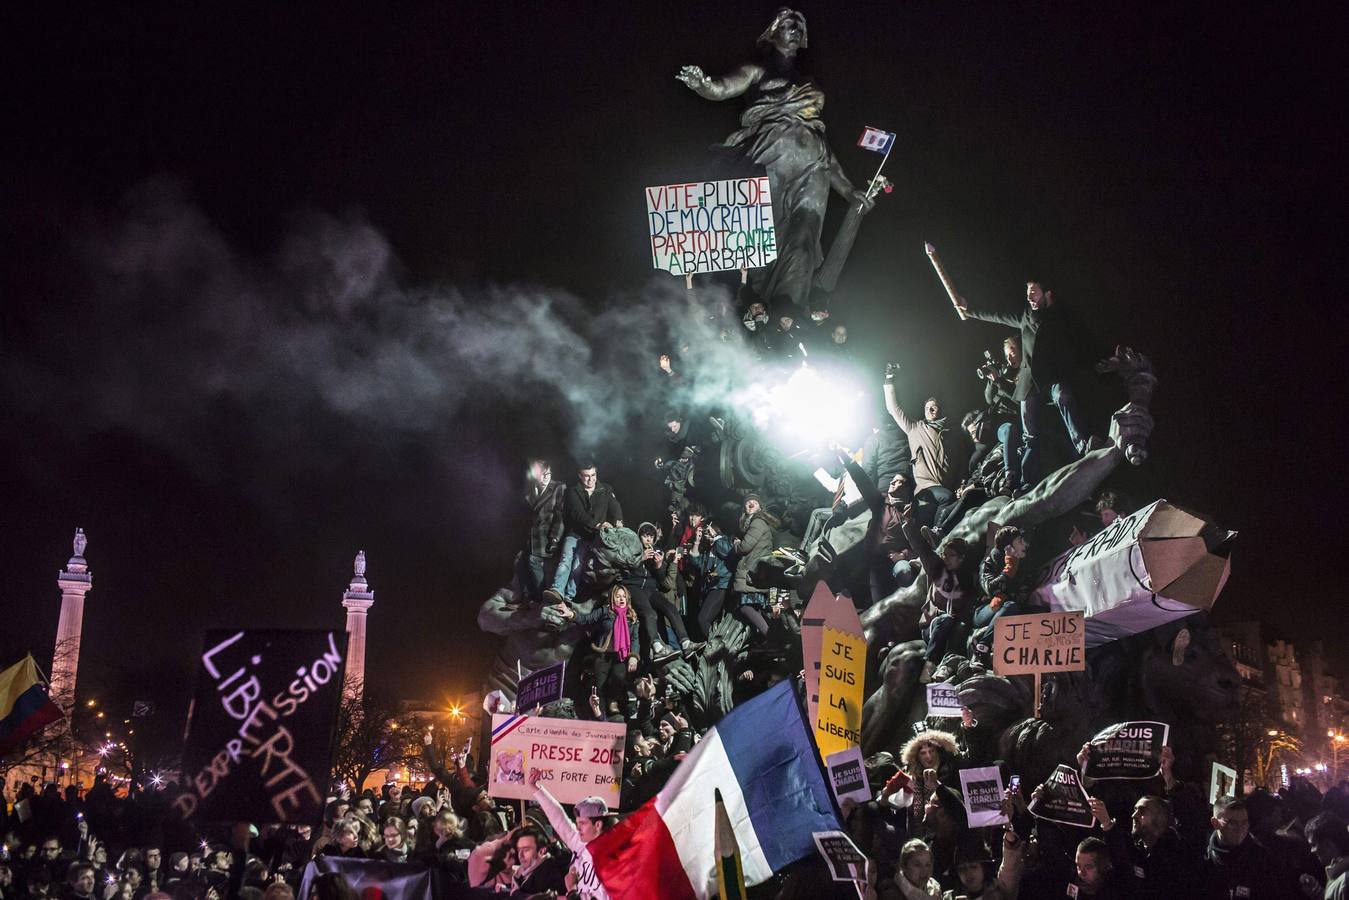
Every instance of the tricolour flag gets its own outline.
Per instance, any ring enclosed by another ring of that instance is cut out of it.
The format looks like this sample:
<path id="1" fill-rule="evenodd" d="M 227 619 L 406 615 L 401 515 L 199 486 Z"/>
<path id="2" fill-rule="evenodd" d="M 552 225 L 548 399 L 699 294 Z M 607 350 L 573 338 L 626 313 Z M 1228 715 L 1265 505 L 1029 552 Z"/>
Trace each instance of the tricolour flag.
<path id="1" fill-rule="evenodd" d="M 896 137 L 895 133 L 885 131 L 870 126 L 866 126 L 862 135 L 858 142 L 859 147 L 883 154 L 889 152 Z"/>
<path id="2" fill-rule="evenodd" d="M 36 664 L 31 655 L 0 673 L 0 752 L 5 752 L 18 746 L 46 725 L 63 717 L 60 708 L 50 700 L 46 687 L 40 679 Z"/>
<path id="3" fill-rule="evenodd" d="M 635 900 L 655 897 L 705 900 L 717 894 L 716 791 L 720 793 L 741 854 L 746 885 L 762 883 L 787 864 L 815 852 L 812 833 L 840 829 L 839 817 L 790 681 L 781 683 L 733 710 L 711 729 L 681 763 L 660 793 L 618 825 L 587 844 L 596 869 L 612 900 Z"/>

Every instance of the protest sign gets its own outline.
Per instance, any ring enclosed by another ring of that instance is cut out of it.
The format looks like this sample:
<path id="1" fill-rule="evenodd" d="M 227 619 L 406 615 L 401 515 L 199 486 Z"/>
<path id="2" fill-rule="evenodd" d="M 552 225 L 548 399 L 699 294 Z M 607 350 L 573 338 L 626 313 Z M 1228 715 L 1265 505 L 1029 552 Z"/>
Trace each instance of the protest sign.
<path id="1" fill-rule="evenodd" d="M 821 658 L 818 716 L 816 727 L 816 741 L 823 756 L 860 744 L 862 719 L 864 667 L 867 649 L 863 634 L 840 631 L 825 626 Z"/>
<path id="2" fill-rule="evenodd" d="M 1002 675 L 1032 674 L 1035 678 L 1034 695 L 1035 718 L 1039 718 L 1041 697 L 1040 682 L 1041 675 L 1048 672 L 1085 670 L 1084 618 L 1081 612 L 1048 612 L 1025 615 L 1004 615 L 994 620 L 994 638 L 993 661 L 995 673 Z"/>
<path id="3" fill-rule="evenodd" d="M 188 730 L 183 754 L 184 792 L 172 801 L 183 818 L 316 825 L 321 822 L 331 764 L 334 729 L 344 684 L 346 633 L 327 630 L 208 630 L 189 714 Z"/>
<path id="4" fill-rule="evenodd" d="M 565 660 L 554 665 L 543 668 L 529 674 L 518 682 L 517 689 L 516 709 L 527 712 L 562 699 L 566 664 Z"/>
<path id="5" fill-rule="evenodd" d="M 826 756 L 825 763 L 836 799 L 841 804 L 844 799 L 851 799 L 863 804 L 872 798 L 860 746 L 853 746 Z"/>
<path id="6" fill-rule="evenodd" d="M 1094 821 L 1094 816 L 1087 802 L 1088 798 L 1076 770 L 1069 766 L 1060 763 L 1038 790 L 1038 795 L 1033 794 L 1028 810 L 1038 818 L 1083 828 L 1090 828 Z"/>
<path id="7" fill-rule="evenodd" d="M 928 715 L 938 717 L 962 717 L 963 707 L 958 698 L 956 687 L 948 683 L 927 684 L 927 699 Z"/>
<path id="8" fill-rule="evenodd" d="M 866 881 L 866 857 L 857 847 L 847 833 L 840 831 L 812 832 L 814 841 L 821 855 L 827 862 L 833 881 Z"/>
<path id="9" fill-rule="evenodd" d="M 1225 531 L 1161 499 L 1127 516 L 1119 517 L 1090 540 L 1056 557 L 1039 573 L 1035 596 L 1054 611 L 1080 611 L 1086 614 L 1086 647 L 1094 647 L 1211 608 L 1230 574 L 1229 545 L 1236 532 Z"/>
<path id="10" fill-rule="evenodd" d="M 1169 725 L 1151 721 L 1137 721 L 1116 724 L 1102 730 L 1089 741 L 1089 756 L 1085 773 L 1087 777 L 1097 780 L 1147 779 L 1159 774 L 1161 752 L 1168 739 Z"/>
<path id="11" fill-rule="evenodd" d="M 1001 675 L 1041 674 L 1048 672 L 1085 670 L 1083 614 L 1079 612 L 1047 613 L 1001 616 L 994 621 L 994 671 Z"/>
<path id="12" fill-rule="evenodd" d="M 822 759 L 847 747 L 860 744 L 861 716 L 866 645 L 861 623 L 851 597 L 846 594 L 836 595 L 822 582 L 816 588 L 801 620 L 802 648 L 807 690 L 807 706 Z"/>
<path id="13" fill-rule="evenodd" d="M 1212 766 L 1210 782 L 1209 801 L 1210 805 L 1215 804 L 1220 797 L 1235 797 L 1237 773 L 1234 769 L 1215 762 Z"/>
<path id="14" fill-rule="evenodd" d="M 995 766 L 959 770 L 961 789 L 967 814 L 969 827 L 975 828 L 1008 823 L 1008 819 L 1002 812 L 1003 787 L 1000 768 Z"/>
<path id="15" fill-rule="evenodd" d="M 537 769 L 540 773 L 538 781 L 561 803 L 574 803 L 590 796 L 599 796 L 616 809 L 619 800 L 626 733 L 625 724 L 516 715 L 495 714 L 492 719 L 488 794 L 494 797 L 525 800 L 533 798 L 534 791 L 529 782 L 530 771 Z"/>
<path id="16" fill-rule="evenodd" d="M 766 176 L 725 181 L 697 182 L 650 187 L 645 189 L 653 267 L 677 275 L 760 268 L 777 259 L 777 249 L 769 181 Z"/>

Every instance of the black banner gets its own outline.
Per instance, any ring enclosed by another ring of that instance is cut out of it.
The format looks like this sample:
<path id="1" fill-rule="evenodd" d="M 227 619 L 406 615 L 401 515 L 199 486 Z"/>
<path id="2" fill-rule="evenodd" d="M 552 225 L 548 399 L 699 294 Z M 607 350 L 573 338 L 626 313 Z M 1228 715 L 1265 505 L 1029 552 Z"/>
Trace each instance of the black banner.
<path id="1" fill-rule="evenodd" d="M 1094 816 L 1087 802 L 1087 797 L 1076 770 L 1069 766 L 1060 764 L 1045 782 L 1033 794 L 1028 810 L 1036 817 L 1077 827 L 1090 828 L 1094 821 Z"/>
<path id="2" fill-rule="evenodd" d="M 214 630 L 207 633 L 192 702 L 183 757 L 184 792 L 173 801 L 183 818 L 263 823 L 320 824 L 329 781 L 334 730 L 344 685 L 346 637 L 345 631 L 313 630 Z"/>
<path id="3" fill-rule="evenodd" d="M 1168 739 L 1169 725 L 1152 721 L 1135 721 L 1115 724 L 1099 732 L 1091 741 L 1085 775 L 1093 780 L 1146 779 L 1159 774 L 1161 752 Z"/>

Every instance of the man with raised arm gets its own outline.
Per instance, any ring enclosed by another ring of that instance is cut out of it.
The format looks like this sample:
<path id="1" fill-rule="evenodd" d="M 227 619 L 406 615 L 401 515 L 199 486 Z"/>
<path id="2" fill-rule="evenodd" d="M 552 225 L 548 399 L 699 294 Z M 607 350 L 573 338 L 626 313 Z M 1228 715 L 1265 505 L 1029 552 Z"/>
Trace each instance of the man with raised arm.
<path id="1" fill-rule="evenodd" d="M 1044 474 L 1041 467 L 1043 425 L 1041 414 L 1046 403 L 1057 407 L 1078 457 L 1091 448 L 1091 437 L 1068 380 L 1079 366 L 1081 333 L 1068 313 L 1055 304 L 1052 291 L 1042 281 L 1029 281 L 1026 286 L 1027 307 L 1018 315 L 971 310 L 963 297 L 953 297 L 953 303 L 963 316 L 1019 330 L 1021 342 L 1021 364 L 1012 398 L 1020 404 L 1024 448 L 1021 491 L 1034 486 Z"/>

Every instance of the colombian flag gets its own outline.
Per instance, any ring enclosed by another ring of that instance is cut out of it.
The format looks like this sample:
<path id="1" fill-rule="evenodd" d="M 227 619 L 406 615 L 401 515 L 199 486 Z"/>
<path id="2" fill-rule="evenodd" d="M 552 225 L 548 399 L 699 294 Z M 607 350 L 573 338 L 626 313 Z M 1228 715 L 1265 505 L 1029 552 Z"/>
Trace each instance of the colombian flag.
<path id="1" fill-rule="evenodd" d="M 60 708 L 49 699 L 46 687 L 40 680 L 36 664 L 31 655 L 0 673 L 0 754 L 18 746 L 46 725 L 63 717 Z"/>

